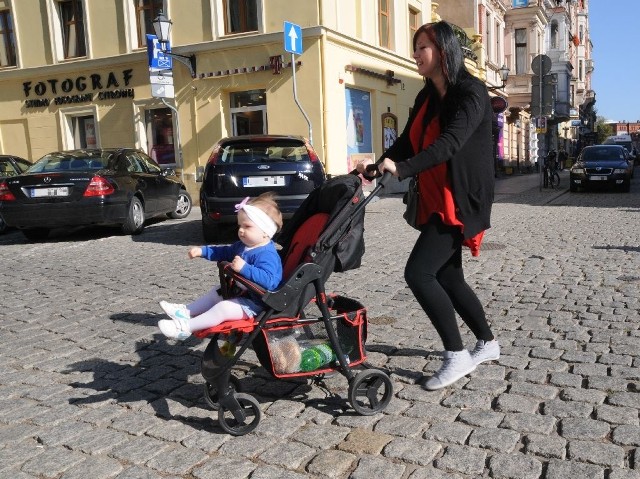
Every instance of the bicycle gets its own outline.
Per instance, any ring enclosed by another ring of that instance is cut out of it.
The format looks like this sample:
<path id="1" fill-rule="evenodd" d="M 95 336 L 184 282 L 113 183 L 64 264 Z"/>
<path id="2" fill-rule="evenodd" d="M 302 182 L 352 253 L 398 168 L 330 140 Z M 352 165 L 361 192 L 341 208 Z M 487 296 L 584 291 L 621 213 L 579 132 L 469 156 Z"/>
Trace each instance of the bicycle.
<path id="1" fill-rule="evenodd" d="M 560 184 L 560 177 L 555 167 L 554 162 L 545 162 L 544 169 L 544 189 L 549 187 L 553 189 L 558 188 Z"/>

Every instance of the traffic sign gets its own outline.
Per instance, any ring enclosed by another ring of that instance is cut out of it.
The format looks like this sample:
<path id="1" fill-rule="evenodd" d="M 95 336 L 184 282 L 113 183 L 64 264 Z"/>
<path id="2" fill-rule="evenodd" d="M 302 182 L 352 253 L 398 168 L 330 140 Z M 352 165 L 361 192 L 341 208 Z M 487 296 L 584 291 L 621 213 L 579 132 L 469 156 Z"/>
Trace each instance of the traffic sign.
<path id="1" fill-rule="evenodd" d="M 151 84 L 152 97 L 157 98 L 175 98 L 174 88 L 173 84 L 169 85 L 157 84 Z"/>
<path id="2" fill-rule="evenodd" d="M 284 50 L 293 54 L 302 55 L 302 37 L 301 26 L 285 21 L 284 24 Z"/>
<path id="3" fill-rule="evenodd" d="M 164 52 L 170 52 L 171 48 L 169 42 L 166 42 L 164 51 L 160 47 L 160 43 L 155 35 L 148 34 L 146 35 L 147 41 L 147 49 L 150 71 L 157 70 L 172 70 L 172 58 Z"/>

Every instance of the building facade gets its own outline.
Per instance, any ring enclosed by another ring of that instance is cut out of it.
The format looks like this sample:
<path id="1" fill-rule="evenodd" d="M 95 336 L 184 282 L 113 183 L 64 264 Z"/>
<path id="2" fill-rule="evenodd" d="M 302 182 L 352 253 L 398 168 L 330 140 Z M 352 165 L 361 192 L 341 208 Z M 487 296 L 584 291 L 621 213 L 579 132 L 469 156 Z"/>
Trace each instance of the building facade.
<path id="1" fill-rule="evenodd" d="M 134 146 L 147 152 L 161 164 L 178 169 L 193 197 L 197 199 L 198 179 L 216 141 L 227 136 L 252 133 L 289 134 L 308 136 L 329 174 L 345 174 L 359 159 L 379 157 L 397 132 L 403 128 L 423 79 L 418 76 L 412 56 L 411 36 L 421 24 L 444 19 L 456 25 L 469 71 L 486 82 L 492 96 L 506 100 L 508 109 L 497 109 L 496 164 L 503 168 L 528 168 L 540 154 L 564 141 L 574 146 L 596 123 L 592 107 L 596 97 L 590 87 L 591 62 L 587 0 L 449 0 L 438 3 L 425 0 L 175 0 L 115 0 L 108 2 L 81 0 L 0 0 L 0 152 L 35 160 L 50 151 L 92 147 Z M 533 72 L 530 62 L 542 53 L 552 57 L 555 106 L 546 133 L 540 133 L 531 113 Z M 162 11 L 174 24 L 169 40 L 174 57 L 172 68 L 156 69 L 157 54 L 152 23 Z M 300 26 L 300 54 L 286 52 L 285 21 Z M 503 84 L 500 69 L 507 67 L 510 76 Z"/>

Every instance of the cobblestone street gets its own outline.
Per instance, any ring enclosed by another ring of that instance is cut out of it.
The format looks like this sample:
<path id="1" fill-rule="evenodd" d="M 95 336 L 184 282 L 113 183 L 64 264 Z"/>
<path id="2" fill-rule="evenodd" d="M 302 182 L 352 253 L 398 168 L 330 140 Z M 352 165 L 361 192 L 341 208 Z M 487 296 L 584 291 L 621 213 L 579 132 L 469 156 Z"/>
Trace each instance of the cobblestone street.
<path id="1" fill-rule="evenodd" d="M 480 365 L 471 375 L 443 390 L 428 393 L 417 383 L 440 366 L 441 342 L 403 281 L 403 269 L 417 233 L 403 222 L 401 196 L 383 197 L 367 206 L 365 230 L 366 251 L 360 269 L 332 275 L 326 289 L 358 300 L 367 306 L 369 362 L 389 372 L 394 384 L 394 398 L 382 414 L 358 416 L 347 402 L 347 380 L 338 373 L 317 384 L 309 380 L 282 381 L 271 378 L 248 349 L 236 370 L 243 390 L 258 399 L 264 417 L 255 431 L 239 438 L 226 434 L 217 423 L 217 413 L 204 401 L 200 361 L 207 342 L 193 338 L 181 343 L 165 340 L 155 325 L 164 316 L 157 301 L 188 302 L 209 289 L 218 279 L 215 263 L 187 259 L 187 247 L 202 243 L 199 208 L 185 220 L 153 221 L 140 236 L 127 237 L 114 230 L 94 229 L 58 233 L 51 241 L 29 244 L 17 230 L 0 236 L 1 291 L 0 300 L 0 477 L 13 479 L 136 478 L 259 479 L 306 478 L 403 479 L 476 478 L 563 479 L 640 479 L 640 172 L 637 168 L 630 193 L 585 192 L 539 189 L 535 174 L 498 179 L 492 223 L 479 258 L 464 252 L 466 278 L 479 295 L 503 350 L 500 360 Z M 475 338 L 462 326 L 466 347 L 473 348 Z"/>

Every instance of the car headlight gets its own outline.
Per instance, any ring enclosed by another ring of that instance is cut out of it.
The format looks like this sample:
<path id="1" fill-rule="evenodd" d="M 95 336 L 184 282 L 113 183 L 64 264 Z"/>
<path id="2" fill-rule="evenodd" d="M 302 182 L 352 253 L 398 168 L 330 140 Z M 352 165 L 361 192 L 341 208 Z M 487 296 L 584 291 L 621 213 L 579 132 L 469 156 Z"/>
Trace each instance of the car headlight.
<path id="1" fill-rule="evenodd" d="M 578 174 L 584 174 L 585 172 L 584 168 L 575 168 L 571 170 L 571 173 Z"/>
<path id="2" fill-rule="evenodd" d="M 628 171 L 625 169 L 614 169 L 614 174 L 624 174 Z"/>

